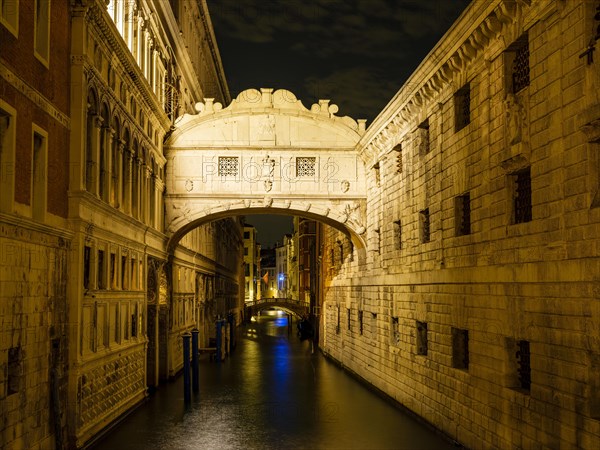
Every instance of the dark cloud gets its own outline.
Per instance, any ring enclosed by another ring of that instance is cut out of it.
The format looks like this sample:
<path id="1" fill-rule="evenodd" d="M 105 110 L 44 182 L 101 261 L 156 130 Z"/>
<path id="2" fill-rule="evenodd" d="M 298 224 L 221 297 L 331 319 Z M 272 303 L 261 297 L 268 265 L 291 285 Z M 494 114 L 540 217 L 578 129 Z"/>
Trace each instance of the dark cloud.
<path id="1" fill-rule="evenodd" d="M 346 69 L 335 71 L 323 77 L 309 76 L 306 81 L 306 90 L 317 94 L 316 98 L 327 98 L 339 106 L 339 116 L 347 115 L 355 119 L 372 118 L 398 90 L 398 85 L 392 80 L 387 77 L 376 68 L 372 67 L 357 66 Z"/>
<path id="2" fill-rule="evenodd" d="M 467 5 L 469 0 L 215 0 L 208 0 L 209 6 L 231 91 L 238 92 L 249 87 L 283 87 L 293 91 L 307 107 L 318 98 L 329 98 L 340 106 L 340 113 L 372 120 Z"/>

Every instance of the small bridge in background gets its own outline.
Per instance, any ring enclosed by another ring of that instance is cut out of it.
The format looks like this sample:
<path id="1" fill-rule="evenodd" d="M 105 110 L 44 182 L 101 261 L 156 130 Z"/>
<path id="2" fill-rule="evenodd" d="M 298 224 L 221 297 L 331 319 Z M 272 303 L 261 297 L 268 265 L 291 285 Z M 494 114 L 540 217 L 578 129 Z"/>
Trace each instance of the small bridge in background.
<path id="1" fill-rule="evenodd" d="M 261 311 L 272 308 L 279 309 L 292 313 L 299 317 L 307 316 L 310 310 L 308 302 L 299 301 L 286 298 L 267 298 L 245 303 L 246 315 L 247 319 L 257 314 Z"/>

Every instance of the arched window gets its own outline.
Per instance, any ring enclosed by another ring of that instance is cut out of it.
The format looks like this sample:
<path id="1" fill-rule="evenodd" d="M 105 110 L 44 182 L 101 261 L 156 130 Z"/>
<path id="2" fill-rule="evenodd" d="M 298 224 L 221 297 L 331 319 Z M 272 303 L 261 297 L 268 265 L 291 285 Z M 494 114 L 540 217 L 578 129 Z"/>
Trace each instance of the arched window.
<path id="1" fill-rule="evenodd" d="M 120 158 L 119 149 L 121 133 L 120 132 L 120 125 L 118 117 L 114 116 L 112 125 L 114 132 L 112 143 L 111 156 L 111 166 L 110 195 L 110 202 L 112 206 L 119 207 L 120 200 L 119 189 L 119 168 Z"/>
<path id="2" fill-rule="evenodd" d="M 138 218 L 139 216 L 139 168 L 138 161 L 140 157 L 140 151 L 137 139 L 135 139 L 133 144 L 132 159 L 132 199 L 131 208 L 132 216 Z"/>
<path id="3" fill-rule="evenodd" d="M 150 225 L 154 227 L 158 226 L 157 225 L 156 216 L 156 184 L 157 166 L 153 157 L 150 164 L 152 169 L 150 179 Z"/>
<path id="4" fill-rule="evenodd" d="M 100 178 L 99 189 L 99 196 L 101 199 L 106 201 L 108 198 L 108 155 L 109 149 L 107 148 L 108 144 L 108 139 L 110 127 L 110 118 L 107 104 L 103 104 L 102 109 L 101 116 L 103 120 L 103 126 L 101 127 L 99 157 L 99 174 Z"/>
<path id="5" fill-rule="evenodd" d="M 123 210 L 129 214 L 131 205 L 131 157 L 131 147 L 130 134 L 128 129 L 125 129 L 123 135 L 124 150 L 121 156 L 122 160 L 121 166 L 123 183 Z"/>
<path id="6" fill-rule="evenodd" d="M 85 189 L 91 192 L 95 192 L 95 173 L 96 169 L 95 165 L 96 161 L 95 152 L 95 121 L 98 114 L 98 103 L 96 94 L 91 88 L 88 92 L 86 125 L 85 164 Z"/>

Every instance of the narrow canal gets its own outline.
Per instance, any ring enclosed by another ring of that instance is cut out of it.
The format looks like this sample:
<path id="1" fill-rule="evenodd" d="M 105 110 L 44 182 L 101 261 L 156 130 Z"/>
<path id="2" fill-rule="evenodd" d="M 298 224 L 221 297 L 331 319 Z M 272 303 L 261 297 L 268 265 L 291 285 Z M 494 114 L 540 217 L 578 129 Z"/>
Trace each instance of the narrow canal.
<path id="1" fill-rule="evenodd" d="M 273 313 L 241 328 L 237 348 L 230 358 L 219 364 L 202 359 L 200 367 L 200 392 L 193 397 L 191 405 L 184 407 L 182 377 L 161 387 L 150 399 L 92 448 L 97 450 L 274 449 L 343 449 L 438 450 L 455 449 L 455 446 L 367 388 L 318 352 L 312 354 L 309 342 L 300 342 L 294 330 L 289 335 L 286 316 Z"/>

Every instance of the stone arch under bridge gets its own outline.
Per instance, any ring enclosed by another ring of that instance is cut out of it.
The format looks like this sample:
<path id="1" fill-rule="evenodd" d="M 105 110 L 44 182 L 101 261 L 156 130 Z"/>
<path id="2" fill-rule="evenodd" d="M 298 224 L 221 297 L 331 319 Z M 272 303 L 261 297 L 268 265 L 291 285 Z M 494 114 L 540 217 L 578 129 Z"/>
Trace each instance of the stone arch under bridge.
<path id="1" fill-rule="evenodd" d="M 166 230 L 170 238 L 170 250 L 184 234 L 202 223 L 230 216 L 261 213 L 304 216 L 323 222 L 347 233 L 358 250 L 365 248 L 366 200 L 366 185 L 365 168 L 356 146 L 365 129 L 365 121 L 336 116 L 339 107 L 321 99 L 307 110 L 291 91 L 264 89 L 243 91 L 226 108 L 210 99 L 196 105 L 197 115 L 185 114 L 176 121 L 174 130 L 165 144 L 167 163 L 165 204 L 166 208 Z"/>

